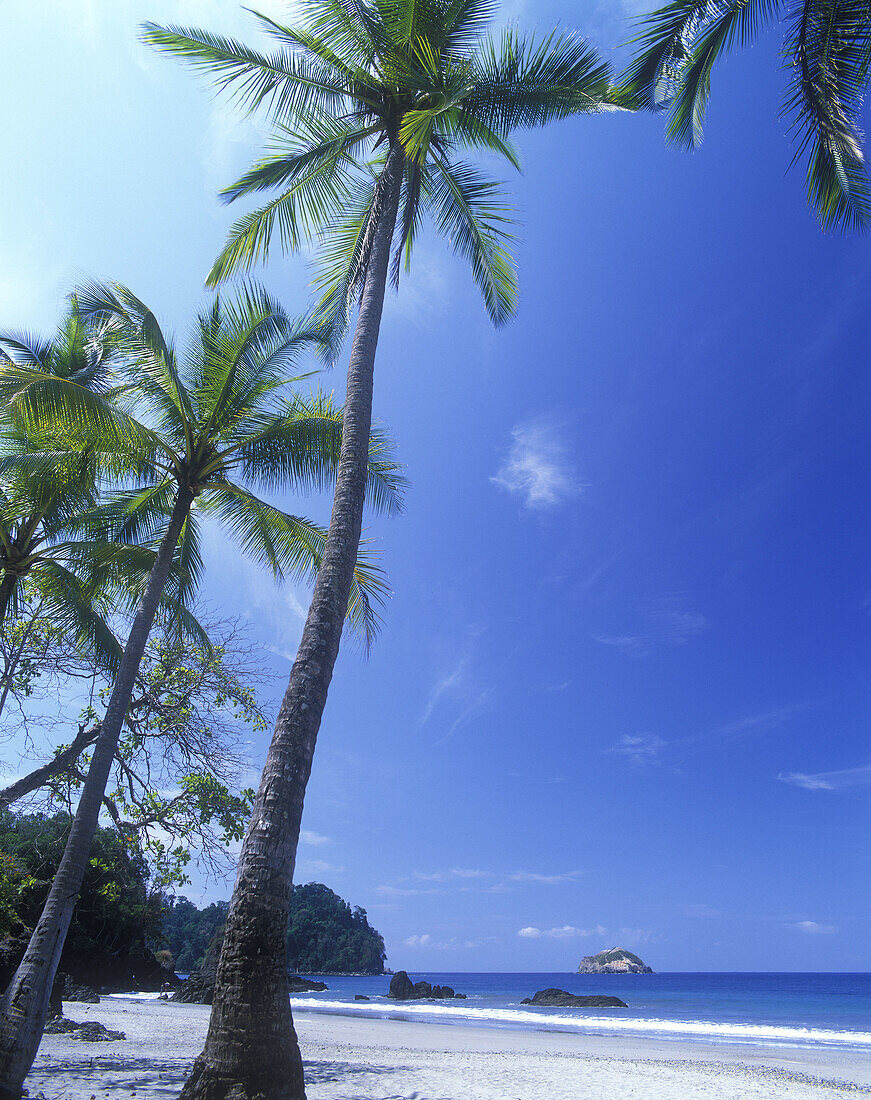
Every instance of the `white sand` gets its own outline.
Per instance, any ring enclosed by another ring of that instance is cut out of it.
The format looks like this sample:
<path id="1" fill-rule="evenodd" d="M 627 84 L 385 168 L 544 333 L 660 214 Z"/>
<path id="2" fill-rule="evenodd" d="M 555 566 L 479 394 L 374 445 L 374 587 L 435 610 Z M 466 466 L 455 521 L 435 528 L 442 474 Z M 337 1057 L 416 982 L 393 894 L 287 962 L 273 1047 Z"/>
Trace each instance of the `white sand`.
<path id="1" fill-rule="evenodd" d="M 871 1059 L 834 1051 L 761 1048 L 548 1033 L 528 1033 L 482 1028 L 338 1016 L 296 1011 L 295 1020 L 305 1060 L 308 1100 L 704 1100 L 831 1100 L 871 1094 Z M 51 1100 L 170 1100 L 177 1097 L 189 1066 L 202 1047 L 210 1009 L 206 1006 L 105 998 L 100 1005 L 65 1004 L 65 1015 L 77 1021 L 93 1019 L 127 1034 L 126 1041 L 86 1043 L 62 1035 L 45 1037 L 27 1085 L 32 1097 L 41 1091 Z"/>

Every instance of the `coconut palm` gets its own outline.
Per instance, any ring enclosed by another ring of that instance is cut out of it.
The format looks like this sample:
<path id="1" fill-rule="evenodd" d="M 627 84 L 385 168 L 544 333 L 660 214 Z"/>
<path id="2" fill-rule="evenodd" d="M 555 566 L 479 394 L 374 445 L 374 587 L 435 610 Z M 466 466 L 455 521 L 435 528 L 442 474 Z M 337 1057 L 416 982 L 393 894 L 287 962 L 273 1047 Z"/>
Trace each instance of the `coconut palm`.
<path id="1" fill-rule="evenodd" d="M 0 1005 L 0 1097 L 19 1095 L 41 1038 L 50 991 L 88 857 L 114 755 L 147 639 L 176 554 L 181 568 L 175 599 L 185 603 L 194 594 L 201 572 L 197 514 L 214 517 L 249 556 L 271 568 L 276 577 L 316 575 L 326 534 L 308 520 L 286 513 L 255 495 L 254 488 L 289 485 L 300 490 L 325 486 L 335 475 L 341 426 L 329 404 L 286 395 L 288 371 L 302 350 L 323 341 L 310 327 L 293 321 L 263 291 L 247 286 L 232 300 L 216 300 L 198 316 L 193 337 L 183 354 L 163 334 L 153 314 L 126 288 L 94 285 L 79 296 L 81 313 L 97 326 L 131 385 L 135 380 L 138 420 L 104 408 L 104 420 L 127 428 L 126 469 L 134 482 L 88 515 L 86 524 L 132 542 L 159 541 L 155 559 L 140 599 L 105 712 L 62 861 L 26 953 Z M 55 390 L 55 400 L 43 412 L 66 416 L 71 427 L 86 434 L 96 400 L 90 390 L 78 405 L 75 384 L 7 367 L 0 376 L 17 389 L 13 403 L 16 416 L 33 418 L 45 396 Z M 394 510 L 399 504 L 396 467 L 385 455 L 384 439 L 377 441 L 369 478 L 372 500 Z M 384 587 L 377 572 L 358 565 L 347 611 L 366 630 L 372 628 L 371 598 Z"/>
<path id="2" fill-rule="evenodd" d="M 102 476 L 117 464 L 117 457 L 87 441 L 76 447 L 72 439 L 51 431 L 49 423 L 45 421 L 27 431 L 6 422 L 0 434 L 0 620 L 17 617 L 21 588 L 26 579 L 38 594 L 41 614 L 71 636 L 103 667 L 114 671 L 122 651 L 103 614 L 107 605 L 116 609 L 149 571 L 153 558 L 144 548 L 112 543 L 83 529 L 82 517 L 96 507 Z M 0 333 L 0 365 L 64 380 L 65 384 L 109 396 L 112 382 L 106 350 L 94 330 L 86 324 L 74 298 L 55 338 L 45 341 L 28 334 Z M 0 713 L 6 698 L 5 684 L 0 700 Z"/>
<path id="3" fill-rule="evenodd" d="M 621 81 L 629 105 L 669 111 L 668 137 L 678 145 L 693 149 L 701 143 L 713 65 L 729 50 L 752 46 L 762 32 L 781 20 L 784 24 L 783 62 L 789 79 L 782 112 L 789 119 L 796 146 L 792 164 L 805 159 L 807 198 L 824 228 L 865 229 L 871 220 L 871 193 L 862 144 L 859 118 L 871 71 L 871 10 L 865 0 L 799 0 L 798 4 L 778 0 L 677 0 L 640 20 L 636 57 Z"/>
<path id="4" fill-rule="evenodd" d="M 289 27 L 254 13 L 277 46 L 265 54 L 231 39 L 200 30 L 146 25 L 144 39 L 198 67 L 248 111 L 265 108 L 274 129 L 274 148 L 223 195 L 229 201 L 267 190 L 277 193 L 263 206 L 236 222 L 208 278 L 213 284 L 266 258 L 273 241 L 290 250 L 314 242 L 322 314 L 340 329 L 354 306 L 358 309 L 348 368 L 342 449 L 327 546 L 242 852 L 225 935 L 208 1040 L 182 1096 L 303 1098 L 303 1075 L 287 994 L 283 935 L 305 790 L 341 634 L 341 623 L 361 529 L 376 350 L 387 278 L 397 284 L 425 218 L 469 264 L 493 323 L 503 324 L 515 310 L 517 289 L 511 252 L 510 211 L 500 184 L 464 158 L 466 152 L 491 154 L 517 168 L 519 159 L 508 137 L 512 131 L 603 108 L 610 101 L 609 70 L 582 37 L 552 34 L 535 41 L 508 30 L 495 40 L 484 33 L 497 5 L 491 0 L 301 0 L 302 23 Z"/>

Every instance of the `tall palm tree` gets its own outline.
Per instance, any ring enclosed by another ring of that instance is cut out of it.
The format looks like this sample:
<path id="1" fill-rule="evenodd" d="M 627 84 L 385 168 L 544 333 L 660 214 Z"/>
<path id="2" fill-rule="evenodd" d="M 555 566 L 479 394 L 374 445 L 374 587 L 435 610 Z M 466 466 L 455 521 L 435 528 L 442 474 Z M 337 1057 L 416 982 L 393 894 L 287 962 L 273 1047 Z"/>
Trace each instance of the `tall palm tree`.
<path id="1" fill-rule="evenodd" d="M 208 278 L 213 284 L 264 259 L 275 236 L 287 250 L 315 241 L 322 314 L 340 329 L 352 308 L 358 309 L 347 374 L 345 427 L 327 546 L 241 854 L 225 935 L 208 1038 L 183 1093 L 184 1098 L 262 1097 L 289 1100 L 305 1097 L 302 1068 L 287 995 L 284 933 L 306 784 L 340 640 L 343 613 L 361 530 L 376 348 L 389 269 L 397 286 L 424 217 L 468 263 L 494 324 L 504 323 L 516 308 L 517 288 L 510 248 L 510 213 L 499 183 L 462 158 L 465 150 L 496 155 L 518 168 L 510 132 L 601 109 L 610 103 L 609 70 L 585 40 L 573 34 L 552 34 L 536 42 L 507 30 L 497 40 L 484 35 L 497 6 L 492 0 L 301 0 L 302 24 L 289 27 L 254 13 L 278 47 L 268 54 L 206 31 L 146 25 L 143 38 L 212 75 L 214 83 L 250 112 L 265 107 L 275 130 L 275 149 L 223 194 L 228 201 L 266 190 L 278 191 L 266 205 L 237 221 Z"/>
<path id="2" fill-rule="evenodd" d="M 796 144 L 793 164 L 805 158 L 807 198 L 824 228 L 866 229 L 871 221 L 871 191 L 858 119 L 871 74 L 871 10 L 865 0 L 799 0 L 677 0 L 640 20 L 636 57 L 621 79 L 627 105 L 669 111 L 667 136 L 678 145 L 695 149 L 701 142 L 713 66 L 728 50 L 752 46 L 762 32 L 779 21 L 784 22 L 783 63 L 789 79 L 782 112 L 789 120 Z"/>
<path id="3" fill-rule="evenodd" d="M 78 446 L 43 422 L 36 432 L 5 423 L 0 434 L 0 620 L 17 617 L 20 592 L 26 578 L 38 590 L 41 613 L 83 646 L 101 666 L 114 671 L 122 651 L 103 614 L 107 602 L 116 607 L 150 569 L 151 557 L 139 547 L 114 544 L 83 529 L 81 517 L 96 507 L 101 478 L 114 463 L 108 452 L 89 441 Z M 0 332 L 0 365 L 63 380 L 67 385 L 110 397 L 113 381 L 104 344 L 83 318 L 74 297 L 55 337 L 47 341 L 25 333 Z M 0 710 L 2 714 L 7 684 L 1 685 Z"/>
<path id="4" fill-rule="evenodd" d="M 320 405 L 285 395 L 289 369 L 305 347 L 323 343 L 315 331 L 290 319 L 263 291 L 246 286 L 232 302 L 218 298 L 198 318 L 190 345 L 181 356 L 162 332 L 152 312 L 123 287 L 92 286 L 80 296 L 79 307 L 99 328 L 130 382 L 136 381 L 136 403 L 142 419 L 127 416 L 128 441 L 127 469 L 137 482 L 88 515 L 88 524 L 134 542 L 159 538 L 159 545 L 126 642 L 59 870 L 23 959 L 0 1005 L 0 1097 L 19 1096 L 42 1035 L 51 987 L 86 865 L 107 781 L 141 659 L 177 550 L 182 571 L 175 596 L 182 603 L 192 596 L 201 572 L 197 512 L 215 517 L 246 553 L 277 575 L 314 577 L 321 562 L 324 532 L 306 520 L 281 511 L 256 496 L 251 487 L 290 485 L 298 489 L 326 486 L 335 474 L 338 446 L 335 416 L 319 416 Z M 89 390 L 80 406 L 70 383 L 7 367 L 0 375 L 21 388 L 13 401 L 18 417 L 62 412 L 79 431 L 86 430 L 95 401 Z M 384 457 L 384 440 L 377 442 L 369 476 L 373 499 L 389 508 L 398 506 L 396 466 Z M 347 611 L 371 630 L 371 596 L 382 586 L 376 571 L 357 566 Z M 54 392 L 53 404 L 41 400 Z"/>

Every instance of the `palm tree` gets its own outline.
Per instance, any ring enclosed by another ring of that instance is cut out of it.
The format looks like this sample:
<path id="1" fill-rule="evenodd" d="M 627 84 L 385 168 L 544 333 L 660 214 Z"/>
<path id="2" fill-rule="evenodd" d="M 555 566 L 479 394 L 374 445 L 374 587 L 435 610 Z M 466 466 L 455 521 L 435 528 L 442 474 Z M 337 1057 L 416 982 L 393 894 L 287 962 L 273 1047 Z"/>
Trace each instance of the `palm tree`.
<path id="1" fill-rule="evenodd" d="M 713 66 L 727 50 L 752 46 L 760 33 L 778 21 L 786 21 L 783 55 L 789 81 L 782 112 L 790 121 L 797 146 L 792 163 L 805 159 L 807 198 L 824 228 L 865 229 L 871 220 L 871 193 L 858 120 L 871 71 L 871 11 L 867 3 L 802 0 L 794 5 L 781 0 L 677 0 L 640 20 L 636 57 L 621 79 L 628 106 L 669 110 L 668 138 L 680 146 L 695 149 L 701 142 Z"/>
<path id="2" fill-rule="evenodd" d="M 308 521 L 284 512 L 260 499 L 250 487 L 290 484 L 302 489 L 326 486 L 334 477 L 340 430 L 335 415 L 321 415 L 322 403 L 284 395 L 288 370 L 304 347 L 324 343 L 309 326 L 293 322 L 263 291 L 245 287 L 232 302 L 216 299 L 197 319 L 194 339 L 181 357 L 162 332 L 153 314 L 124 287 L 92 286 L 79 297 L 82 314 L 96 324 L 131 382 L 136 380 L 136 401 L 144 419 L 127 416 L 127 469 L 136 482 L 90 513 L 86 521 L 94 528 L 134 542 L 160 541 L 121 659 L 60 867 L 23 959 L 0 1005 L 0 1097 L 19 1096 L 42 1035 L 49 994 L 87 861 L 107 781 L 141 659 L 176 552 L 182 569 L 175 597 L 182 604 L 192 596 L 201 572 L 197 512 L 216 517 L 244 551 L 277 576 L 314 576 L 321 562 L 324 532 Z M 66 382 L 6 367 L 7 385 L 20 387 L 12 404 L 19 418 L 64 411 L 72 426 L 86 431 L 95 396 Z M 369 478 L 374 500 L 394 509 L 399 505 L 395 464 L 384 458 L 385 443 L 378 440 Z M 382 588 L 377 571 L 357 566 L 348 611 L 366 629 L 371 630 L 371 597 Z"/>
<path id="3" fill-rule="evenodd" d="M 265 106 L 275 128 L 275 150 L 223 193 L 227 201 L 270 189 L 279 192 L 266 205 L 237 221 L 208 278 L 213 284 L 266 258 L 274 236 L 288 250 L 316 242 L 321 313 L 340 330 L 358 305 L 347 376 L 345 425 L 328 540 L 294 667 L 278 718 L 241 857 L 225 935 L 208 1038 L 182 1095 L 186 1098 L 261 1097 L 294 1100 L 304 1096 L 303 1073 L 288 1000 L 284 949 L 285 925 L 305 790 L 339 644 L 342 618 L 361 530 L 376 348 L 389 269 L 397 286 L 424 217 L 468 263 L 494 324 L 503 324 L 516 308 L 517 288 L 510 248 L 510 216 L 499 183 L 462 158 L 465 150 L 493 154 L 519 167 L 509 134 L 610 104 L 609 70 L 585 40 L 573 34 L 552 34 L 537 42 L 506 30 L 498 40 L 484 35 L 496 6 L 493 0 L 302 0 L 303 23 L 290 27 L 253 13 L 278 48 L 269 55 L 208 31 L 145 25 L 144 39 L 212 74 L 215 84 L 251 112 Z"/>
<path id="4" fill-rule="evenodd" d="M 6 424 L 0 435 L 0 621 L 17 617 L 21 587 L 27 579 L 38 596 L 41 614 L 70 635 L 103 667 L 114 671 L 122 651 L 103 614 L 107 603 L 116 608 L 126 592 L 150 571 L 150 556 L 138 547 L 113 544 L 83 531 L 81 518 L 95 507 L 108 455 L 90 443 L 76 448 L 70 438 L 61 438 L 43 422 L 37 433 Z M 67 383 L 108 397 L 111 392 L 111 375 L 105 348 L 81 315 L 74 297 L 54 339 L 46 341 L 28 334 L 0 332 L 0 365 L 62 379 Z M 0 713 L 6 700 L 8 683 L 1 684 Z M 15 673 L 14 662 L 6 678 Z"/>

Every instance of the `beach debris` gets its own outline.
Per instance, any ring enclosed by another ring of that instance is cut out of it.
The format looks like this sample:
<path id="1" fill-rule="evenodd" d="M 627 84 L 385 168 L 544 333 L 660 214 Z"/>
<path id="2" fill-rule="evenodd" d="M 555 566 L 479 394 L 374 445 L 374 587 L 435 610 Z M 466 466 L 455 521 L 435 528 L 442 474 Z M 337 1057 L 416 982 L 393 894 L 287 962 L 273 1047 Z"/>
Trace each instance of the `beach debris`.
<path id="1" fill-rule="evenodd" d="M 532 1005 L 548 1007 L 622 1008 L 628 1008 L 627 1004 L 615 996 L 601 995 L 575 995 L 557 988 L 550 988 L 536 992 L 532 998 L 525 998 L 520 1003 L 526 1005 Z"/>
<path id="2" fill-rule="evenodd" d="M 621 974 L 636 973 L 651 974 L 655 972 L 636 955 L 623 948 L 613 947 L 583 958 L 578 967 L 578 973 L 593 974 Z"/>

